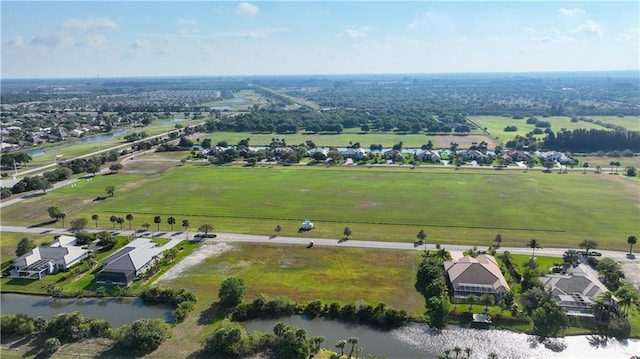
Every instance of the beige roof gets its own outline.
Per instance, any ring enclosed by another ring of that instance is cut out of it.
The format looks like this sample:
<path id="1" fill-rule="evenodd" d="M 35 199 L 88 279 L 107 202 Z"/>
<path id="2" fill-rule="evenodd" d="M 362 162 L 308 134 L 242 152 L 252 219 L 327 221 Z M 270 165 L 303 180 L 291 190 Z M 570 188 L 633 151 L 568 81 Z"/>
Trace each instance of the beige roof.
<path id="1" fill-rule="evenodd" d="M 446 261 L 444 266 L 451 282 L 459 284 L 475 284 L 490 285 L 497 292 L 509 291 L 510 288 L 498 266 L 497 262 L 493 256 L 481 254 L 475 258 L 466 256 L 456 260 Z"/>

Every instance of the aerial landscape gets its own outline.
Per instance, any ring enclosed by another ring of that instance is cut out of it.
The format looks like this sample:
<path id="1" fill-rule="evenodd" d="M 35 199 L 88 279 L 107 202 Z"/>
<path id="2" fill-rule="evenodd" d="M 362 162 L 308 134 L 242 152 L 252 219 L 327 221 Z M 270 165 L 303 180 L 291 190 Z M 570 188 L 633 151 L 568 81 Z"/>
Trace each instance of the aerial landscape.
<path id="1" fill-rule="evenodd" d="M 2 1 L 0 85 L 0 358 L 134 358 L 361 359 L 610 358 L 640 358 L 640 259 L 637 254 L 640 219 L 640 10 L 639 2 L 452 2 L 121 1 Z"/>

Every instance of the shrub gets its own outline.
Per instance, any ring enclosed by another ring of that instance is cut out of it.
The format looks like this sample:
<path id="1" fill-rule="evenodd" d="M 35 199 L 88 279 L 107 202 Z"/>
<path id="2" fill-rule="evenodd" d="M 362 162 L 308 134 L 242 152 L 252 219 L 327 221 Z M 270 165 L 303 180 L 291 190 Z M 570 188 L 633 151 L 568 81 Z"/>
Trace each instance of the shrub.
<path id="1" fill-rule="evenodd" d="M 46 354 L 50 355 L 54 353 L 60 348 L 61 344 L 60 340 L 56 339 L 58 338 L 52 337 L 54 338 L 49 338 L 45 340 L 43 348 L 43 350 Z"/>
<path id="2" fill-rule="evenodd" d="M 35 329 L 33 319 L 26 315 L 27 314 L 19 313 L 17 314 L 5 314 L 0 317 L 0 330 L 3 336 L 11 336 L 15 335 L 18 336 L 22 336 L 33 333 Z"/>
<path id="3" fill-rule="evenodd" d="M 137 320 L 130 325 L 124 325 L 117 331 L 116 336 L 118 345 L 124 348 L 139 351 L 149 352 L 155 349 L 164 341 L 171 336 L 171 327 L 162 320 L 160 319 L 140 319 L 142 320 Z"/>

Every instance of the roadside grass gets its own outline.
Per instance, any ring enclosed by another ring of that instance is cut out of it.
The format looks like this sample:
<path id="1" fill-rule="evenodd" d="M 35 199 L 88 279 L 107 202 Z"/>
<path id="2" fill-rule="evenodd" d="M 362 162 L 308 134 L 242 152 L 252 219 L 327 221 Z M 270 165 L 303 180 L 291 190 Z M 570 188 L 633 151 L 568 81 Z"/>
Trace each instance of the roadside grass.
<path id="1" fill-rule="evenodd" d="M 574 168 L 582 168 L 583 164 L 588 162 L 588 172 L 593 172 L 599 164 L 602 168 L 610 168 L 610 162 L 617 161 L 621 164 L 618 170 L 619 176 L 624 176 L 626 173 L 626 166 L 633 166 L 637 168 L 635 169 L 640 169 L 640 156 L 628 157 L 623 157 L 595 156 L 591 155 L 587 156 L 575 155 L 574 153 L 573 157 L 580 162 Z M 609 170 L 602 170 L 602 174 L 609 174 Z"/>
<path id="2" fill-rule="evenodd" d="M 124 173 L 108 176 L 97 176 L 91 181 L 81 181 L 74 187 L 68 186 L 3 209 L 3 224 L 35 226 L 49 221 L 46 208 L 55 204 L 67 212 L 67 224 L 74 218 L 90 218 L 93 213 L 100 215 L 99 228 L 114 229 L 108 217 L 134 215 L 133 228 L 140 228 L 145 221 L 153 225 L 153 217 L 158 214 L 162 219 L 161 230 L 168 230 L 167 217 L 174 216 L 178 230 L 182 219 L 188 219 L 194 229 L 205 223 L 212 224 L 216 231 L 272 235 L 275 225 L 282 225 L 282 236 L 341 238 L 344 227 L 350 226 L 353 239 L 414 242 L 417 231 L 423 229 L 428 233 L 427 243 L 475 245 L 491 245 L 497 232 L 503 236 L 503 246 L 525 246 L 529 239 L 538 238 L 543 247 L 574 247 L 585 238 L 597 239 L 602 249 L 627 250 L 626 238 L 637 230 L 637 216 L 640 199 L 638 183 L 619 176 L 573 173 L 562 175 L 531 171 L 527 172 L 432 168 L 305 167 L 178 166 L 169 168 L 162 174 L 151 176 Z M 311 218 L 316 224 L 314 231 L 298 234 L 298 229 L 304 218 Z M 105 196 L 104 188 L 115 185 L 115 196 L 94 202 L 96 196 Z M 126 171 L 136 170 L 132 163 Z"/>
<path id="3" fill-rule="evenodd" d="M 589 115 L 584 117 L 595 120 L 599 120 L 605 123 L 609 123 L 621 126 L 631 131 L 640 131 L 640 116 L 626 116 L 622 117 L 614 116 L 603 116 Z"/>

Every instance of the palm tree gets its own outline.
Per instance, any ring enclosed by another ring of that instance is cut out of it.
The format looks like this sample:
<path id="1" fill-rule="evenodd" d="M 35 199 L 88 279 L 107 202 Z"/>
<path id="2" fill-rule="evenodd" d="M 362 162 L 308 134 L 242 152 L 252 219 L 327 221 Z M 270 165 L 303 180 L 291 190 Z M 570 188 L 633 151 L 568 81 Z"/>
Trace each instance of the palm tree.
<path id="1" fill-rule="evenodd" d="M 189 220 L 186 220 L 186 219 L 182 221 L 182 227 L 186 230 L 184 231 L 188 232 L 188 228 L 190 224 Z"/>
<path id="2" fill-rule="evenodd" d="M 602 293 L 596 298 L 601 300 L 606 304 L 607 310 L 608 317 L 612 308 L 614 294 L 610 291 L 607 291 Z"/>
<path id="3" fill-rule="evenodd" d="M 632 305 L 640 300 L 639 294 L 635 291 L 631 285 L 627 283 L 618 288 L 619 289 L 615 292 L 615 296 L 619 299 L 619 303 L 624 310 L 624 315 L 628 315 L 629 310 Z"/>
<path id="4" fill-rule="evenodd" d="M 586 161 L 583 165 L 583 174 L 586 174 L 587 169 L 589 166 L 589 165 Z"/>
<path id="5" fill-rule="evenodd" d="M 347 241 L 348 240 L 352 233 L 351 229 L 349 227 L 345 227 L 343 231 L 344 237 Z"/>
<path id="6" fill-rule="evenodd" d="M 632 251 L 632 247 L 637 243 L 637 237 L 633 235 L 632 235 L 627 238 L 627 242 L 630 246 L 630 250 L 629 252 L 631 255 Z"/>
<path id="7" fill-rule="evenodd" d="M 471 358 L 472 349 L 470 347 L 466 347 L 464 350 L 465 354 L 466 354 L 466 358 L 469 359 Z"/>
<path id="8" fill-rule="evenodd" d="M 422 243 L 423 243 L 426 238 L 427 238 L 427 234 L 423 231 L 425 230 L 420 230 L 417 234 L 416 236 L 421 244 Z"/>
<path id="9" fill-rule="evenodd" d="M 532 250 L 532 258 L 534 258 L 535 253 L 535 249 L 541 249 L 540 245 L 539 240 L 535 239 L 531 239 L 528 244 L 529 248 L 533 249 Z"/>
<path id="10" fill-rule="evenodd" d="M 489 306 L 493 304 L 494 302 L 494 297 L 490 294 L 483 294 L 481 298 L 481 303 L 485 305 L 484 310 L 485 314 L 488 313 L 489 309 Z"/>
<path id="11" fill-rule="evenodd" d="M 151 225 L 147 222 L 144 222 L 142 225 L 142 227 L 146 230 L 144 231 L 148 231 L 150 226 Z"/>
<path id="12" fill-rule="evenodd" d="M 118 218 L 117 216 L 113 215 L 111 216 L 110 217 L 110 223 L 111 221 L 113 225 L 113 229 L 115 229 L 115 223 L 117 222 Z"/>
<path id="13" fill-rule="evenodd" d="M 93 214 L 91 218 L 92 218 L 93 221 L 94 219 L 95 224 L 95 228 L 97 228 L 97 223 L 99 219 L 99 215 L 97 214 Z"/>
<path id="14" fill-rule="evenodd" d="M 355 348 L 355 346 L 359 341 L 360 340 L 356 337 L 351 337 L 347 339 L 347 343 L 351 344 L 351 349 L 349 354 L 349 358 L 351 358 L 352 355 Z"/>
<path id="15" fill-rule="evenodd" d="M 62 227 L 66 226 L 64 224 L 64 219 L 66 218 L 66 214 L 67 213 L 63 212 L 59 214 L 59 217 L 62 221 Z"/>
<path id="16" fill-rule="evenodd" d="M 279 237 L 279 235 L 282 229 L 280 225 L 276 225 L 275 229 L 274 230 Z"/>
<path id="17" fill-rule="evenodd" d="M 344 340 L 340 340 L 335 344 L 336 348 L 342 349 L 341 350 L 341 356 L 345 355 L 344 354 L 344 349 L 346 345 L 346 341 Z"/>
<path id="18" fill-rule="evenodd" d="M 161 222 L 161 217 L 159 216 L 155 216 L 153 221 L 155 221 L 153 222 L 157 225 L 157 229 L 159 232 L 159 225 Z"/>
<path id="19" fill-rule="evenodd" d="M 167 218 L 167 223 L 170 224 L 171 228 L 171 232 L 172 230 L 173 232 L 174 224 L 176 224 L 176 220 L 175 217 L 171 216 Z"/>
<path id="20" fill-rule="evenodd" d="M 475 295 L 471 294 L 468 294 L 466 298 L 467 302 L 469 302 L 468 309 L 468 310 L 470 314 L 473 310 L 473 305 L 475 302 L 477 298 Z"/>
<path id="21" fill-rule="evenodd" d="M 132 228 L 132 227 L 131 223 L 134 218 L 132 214 L 127 214 L 126 217 L 126 219 L 129 223 L 130 231 Z"/>
<path id="22" fill-rule="evenodd" d="M 120 225 L 120 229 L 122 230 L 122 226 L 125 221 L 126 220 L 122 217 L 118 217 L 117 219 L 117 223 Z"/>

